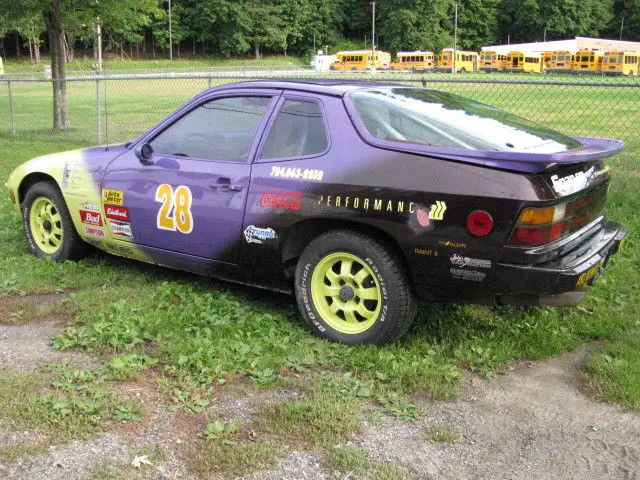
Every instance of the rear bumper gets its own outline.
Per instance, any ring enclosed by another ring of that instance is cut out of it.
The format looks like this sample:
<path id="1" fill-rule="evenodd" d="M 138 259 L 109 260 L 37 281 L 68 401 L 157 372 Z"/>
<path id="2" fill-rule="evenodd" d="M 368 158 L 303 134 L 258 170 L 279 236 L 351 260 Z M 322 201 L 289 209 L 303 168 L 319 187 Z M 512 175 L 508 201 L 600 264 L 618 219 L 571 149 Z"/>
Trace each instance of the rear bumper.
<path id="1" fill-rule="evenodd" d="M 617 253 L 623 240 L 627 235 L 627 230 L 619 224 L 611 221 L 605 221 L 600 229 L 588 242 L 561 256 L 547 263 L 534 265 L 496 264 L 496 277 L 511 286 L 509 294 L 495 296 L 498 303 L 509 303 L 566 306 L 575 305 L 583 298 L 587 291 L 586 287 L 602 274 L 611 256 Z"/>

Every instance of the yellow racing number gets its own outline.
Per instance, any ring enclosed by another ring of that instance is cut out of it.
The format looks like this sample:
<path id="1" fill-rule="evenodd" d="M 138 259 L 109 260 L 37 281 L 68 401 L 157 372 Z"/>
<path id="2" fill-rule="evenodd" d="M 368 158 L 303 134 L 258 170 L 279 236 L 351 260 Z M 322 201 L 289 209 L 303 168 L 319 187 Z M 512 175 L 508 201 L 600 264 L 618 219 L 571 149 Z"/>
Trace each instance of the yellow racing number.
<path id="1" fill-rule="evenodd" d="M 157 215 L 157 228 L 162 230 L 177 231 L 187 234 L 193 230 L 193 220 L 191 211 L 192 199 L 192 194 L 189 188 L 183 185 L 179 186 L 174 191 L 170 184 L 162 184 L 157 187 L 155 198 L 156 201 L 162 203 Z"/>

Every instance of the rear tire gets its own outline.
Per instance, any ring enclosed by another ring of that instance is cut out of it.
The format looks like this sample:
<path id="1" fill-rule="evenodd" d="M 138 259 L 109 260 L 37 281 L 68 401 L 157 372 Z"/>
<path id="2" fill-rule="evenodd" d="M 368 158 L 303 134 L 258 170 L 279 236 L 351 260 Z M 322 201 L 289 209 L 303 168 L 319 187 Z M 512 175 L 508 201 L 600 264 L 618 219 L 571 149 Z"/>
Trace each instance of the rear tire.
<path id="1" fill-rule="evenodd" d="M 388 343 L 404 335 L 414 319 L 417 302 L 405 270 L 396 255 L 384 244 L 366 235 L 349 230 L 335 230 L 326 233 L 313 240 L 304 250 L 297 264 L 295 275 L 295 285 L 296 297 L 301 314 L 314 334 L 328 340 L 351 345 Z"/>
<path id="2" fill-rule="evenodd" d="M 85 251 L 85 245 L 77 234 L 65 202 L 61 193 L 57 187 L 47 180 L 33 184 L 27 191 L 22 206 L 22 220 L 29 248 L 32 254 L 40 258 L 48 258 L 57 261 L 79 258 Z"/>

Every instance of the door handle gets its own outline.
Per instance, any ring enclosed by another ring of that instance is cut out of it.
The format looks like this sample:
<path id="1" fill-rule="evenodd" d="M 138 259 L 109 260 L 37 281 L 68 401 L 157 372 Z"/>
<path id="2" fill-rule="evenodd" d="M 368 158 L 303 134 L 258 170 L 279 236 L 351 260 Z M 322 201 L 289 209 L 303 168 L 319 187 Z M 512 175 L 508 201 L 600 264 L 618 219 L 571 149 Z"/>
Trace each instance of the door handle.
<path id="1" fill-rule="evenodd" d="M 215 183 L 211 183 L 210 186 L 213 189 L 219 192 L 238 192 L 242 190 L 243 186 L 239 184 L 231 184 L 230 178 L 226 177 L 219 177 Z"/>

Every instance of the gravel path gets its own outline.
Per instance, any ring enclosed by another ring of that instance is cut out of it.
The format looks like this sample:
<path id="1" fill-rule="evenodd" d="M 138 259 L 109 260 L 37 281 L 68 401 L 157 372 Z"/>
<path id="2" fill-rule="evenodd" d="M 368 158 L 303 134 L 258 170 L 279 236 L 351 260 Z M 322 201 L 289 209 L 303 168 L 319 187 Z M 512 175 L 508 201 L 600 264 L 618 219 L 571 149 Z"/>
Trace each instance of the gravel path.
<path id="1" fill-rule="evenodd" d="M 432 479 L 488 478 L 495 479 L 615 479 L 636 480 L 640 478 L 640 415 L 624 412 L 617 407 L 594 402 L 582 393 L 581 373 L 586 354 L 584 349 L 534 364 L 531 368 L 520 367 L 506 376 L 487 380 L 471 379 L 458 401 L 423 406 L 426 412 L 424 421 L 411 423 L 387 421 L 382 425 L 368 427 L 361 440 L 361 446 L 373 457 L 405 466 L 419 478 Z M 460 440 L 452 444 L 437 444 L 425 439 L 422 431 L 430 425 L 448 425 L 461 434 Z"/>
<path id="2" fill-rule="evenodd" d="M 468 376 L 459 399 L 450 403 L 421 403 L 425 416 L 421 421 L 407 422 L 386 418 L 380 423 L 367 425 L 359 440 L 360 446 L 373 458 L 405 467 L 418 479 L 611 479 L 640 480 L 640 415 L 623 411 L 617 407 L 593 402 L 583 393 L 582 368 L 588 351 L 583 349 L 534 364 L 520 364 L 508 375 L 490 379 Z M 131 383 L 122 387 L 126 394 L 138 396 L 146 412 L 145 420 L 136 426 L 119 428 L 86 442 L 77 442 L 0 467 L 1 478 L 46 480 L 82 478 L 88 469 L 106 462 L 117 462 L 127 465 L 145 449 L 159 444 L 167 456 L 140 478 L 166 479 L 186 470 L 174 453 L 186 445 L 202 426 L 190 424 L 192 417 L 169 412 L 151 378 L 148 384 Z M 41 364 L 66 361 L 91 368 L 97 366 L 97 361 L 88 355 L 76 352 L 57 352 L 50 347 L 50 340 L 61 324 L 60 318 L 15 326 L 0 325 L 0 368 L 36 369 Z M 296 399 L 297 391 L 283 389 L 279 391 L 254 391 L 219 399 L 208 412 L 224 418 L 249 418 L 265 404 Z M 322 456 L 314 452 L 290 452 L 281 462 L 278 469 L 249 475 L 249 480 L 296 479 L 323 479 L 331 476 L 324 468 Z M 444 425 L 460 433 L 460 440 L 451 444 L 434 443 L 425 438 L 424 429 L 434 425 Z M 4 432 L 0 437 L 0 444 L 13 444 L 22 432 Z"/>

